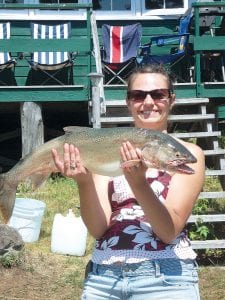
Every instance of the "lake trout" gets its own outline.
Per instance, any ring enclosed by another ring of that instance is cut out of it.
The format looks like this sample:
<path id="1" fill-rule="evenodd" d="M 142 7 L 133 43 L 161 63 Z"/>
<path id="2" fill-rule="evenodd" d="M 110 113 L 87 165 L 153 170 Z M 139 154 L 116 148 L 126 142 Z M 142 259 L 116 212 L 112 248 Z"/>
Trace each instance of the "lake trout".
<path id="1" fill-rule="evenodd" d="M 7 172 L 0 175 L 0 209 L 5 223 L 7 223 L 12 214 L 18 184 L 28 179 L 34 189 L 38 188 L 52 173 L 58 172 L 53 160 L 51 150 L 56 149 L 61 156 L 63 155 L 63 147 L 64 143 L 74 144 L 80 151 L 82 162 L 85 167 L 93 173 L 108 176 L 116 176 L 122 174 L 120 158 L 120 147 L 123 141 L 130 141 L 134 147 L 141 149 L 141 161 L 149 167 L 175 172 L 180 172 L 188 174 L 192 174 L 193 170 L 185 164 L 190 163 L 195 163 L 196 159 L 184 146 L 171 136 L 167 134 L 147 129 L 121 127 L 96 129 L 85 127 L 65 127 L 65 134 L 49 141 L 45 143 L 19 161 L 12 169 Z M 138 163 L 131 161 L 130 165 Z"/>

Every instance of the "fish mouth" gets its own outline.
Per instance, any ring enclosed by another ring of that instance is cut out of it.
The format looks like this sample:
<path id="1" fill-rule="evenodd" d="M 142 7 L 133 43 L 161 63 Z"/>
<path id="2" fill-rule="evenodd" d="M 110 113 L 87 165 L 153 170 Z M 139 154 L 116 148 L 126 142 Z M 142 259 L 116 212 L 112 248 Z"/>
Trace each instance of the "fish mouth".
<path id="1" fill-rule="evenodd" d="M 188 166 L 184 164 L 183 165 L 179 165 L 177 169 L 180 173 L 189 174 L 194 174 L 195 173 L 193 169 Z"/>
<path id="2" fill-rule="evenodd" d="M 188 161 L 185 159 L 183 160 L 178 160 L 170 161 L 169 164 L 172 168 L 173 167 L 177 171 L 181 173 L 188 174 L 194 174 L 195 172 L 192 168 L 186 165 L 188 163 L 193 163 L 197 161 L 195 160 L 192 162 Z"/>

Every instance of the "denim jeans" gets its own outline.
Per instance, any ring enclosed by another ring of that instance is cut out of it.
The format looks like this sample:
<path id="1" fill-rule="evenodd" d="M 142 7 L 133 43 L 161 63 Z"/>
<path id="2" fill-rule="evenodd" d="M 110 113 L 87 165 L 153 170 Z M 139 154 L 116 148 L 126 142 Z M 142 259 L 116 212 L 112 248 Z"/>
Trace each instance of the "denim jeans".
<path id="1" fill-rule="evenodd" d="M 159 299 L 174 300 L 199 300 L 200 298 L 199 293 L 197 267 L 196 262 L 191 260 L 167 259 L 159 259 L 133 264 L 124 264 L 102 265 L 92 264 L 92 267 L 85 280 L 81 299 L 96 300 L 106 299 L 119 300 L 123 300 L 127 299 L 134 300 L 155 300 Z"/>

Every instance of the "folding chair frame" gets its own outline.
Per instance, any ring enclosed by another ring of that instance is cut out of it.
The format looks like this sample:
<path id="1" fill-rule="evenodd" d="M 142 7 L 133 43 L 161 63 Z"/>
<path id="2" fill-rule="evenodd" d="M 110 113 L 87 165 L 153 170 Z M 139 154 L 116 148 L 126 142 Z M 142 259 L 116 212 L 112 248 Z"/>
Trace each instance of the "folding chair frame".
<path id="1" fill-rule="evenodd" d="M 179 31 L 177 34 L 168 34 L 157 36 L 153 36 L 150 38 L 150 42 L 140 47 L 140 51 L 139 56 L 137 60 L 139 65 L 154 64 L 162 64 L 167 65 L 170 69 L 176 65 L 179 62 L 187 55 L 187 48 L 189 36 L 190 35 L 187 31 L 191 18 L 191 11 L 189 15 L 183 16 L 180 22 Z M 165 54 L 152 54 L 152 47 L 157 47 L 159 48 L 167 45 L 171 45 L 171 49 L 175 50 L 171 53 Z M 192 75 L 190 70 L 189 75 L 189 79 L 191 80 Z M 180 80 L 184 81 L 181 77 Z"/>
<path id="2" fill-rule="evenodd" d="M 115 68 L 119 70 L 118 71 L 117 73 L 113 71 L 113 67 L 112 69 L 113 64 L 111 64 L 111 69 L 107 63 L 104 63 L 103 69 L 104 73 L 107 73 L 108 70 L 109 74 L 113 75 L 111 79 L 104 83 L 108 85 L 118 79 L 118 82 L 120 82 L 126 85 L 126 79 L 129 75 L 131 72 L 131 70 L 127 72 L 126 76 L 124 78 L 122 77 L 123 73 L 125 70 L 129 70 L 129 68 L 134 69 L 137 65 L 136 58 L 133 58 L 128 61 L 130 62 L 126 62 L 119 64 L 114 64 Z M 125 65 L 123 66 L 121 68 L 121 65 Z"/>

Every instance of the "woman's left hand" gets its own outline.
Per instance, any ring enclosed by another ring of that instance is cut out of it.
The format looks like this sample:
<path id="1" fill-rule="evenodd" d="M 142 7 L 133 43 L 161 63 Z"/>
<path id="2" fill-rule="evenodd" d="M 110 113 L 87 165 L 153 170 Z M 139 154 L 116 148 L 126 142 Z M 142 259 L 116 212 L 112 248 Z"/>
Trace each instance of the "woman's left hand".
<path id="1" fill-rule="evenodd" d="M 145 180 L 145 174 L 147 169 L 146 165 L 142 162 L 141 155 L 141 150 L 138 148 L 134 148 L 131 143 L 128 140 L 127 142 L 123 142 L 120 149 L 122 163 L 121 164 L 122 169 L 125 176 L 129 183 L 134 182 L 138 183 L 139 182 Z"/>

